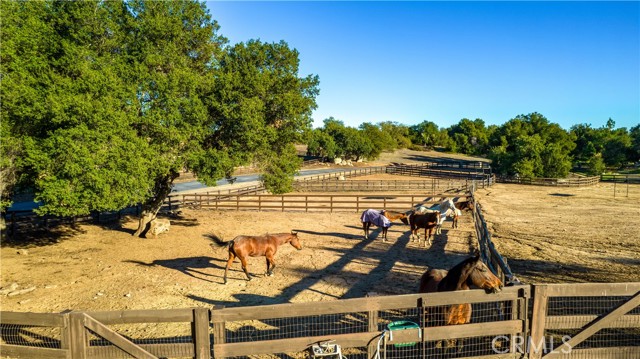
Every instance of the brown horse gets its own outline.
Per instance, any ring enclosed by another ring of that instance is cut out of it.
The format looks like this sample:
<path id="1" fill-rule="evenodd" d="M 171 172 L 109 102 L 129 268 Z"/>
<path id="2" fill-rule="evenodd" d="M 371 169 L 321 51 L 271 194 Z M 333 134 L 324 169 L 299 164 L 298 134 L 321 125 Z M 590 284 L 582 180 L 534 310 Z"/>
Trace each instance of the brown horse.
<path id="1" fill-rule="evenodd" d="M 416 212 L 411 213 L 409 217 L 409 221 L 411 232 L 411 238 L 416 237 L 418 242 L 420 241 L 420 237 L 417 229 L 424 228 L 425 230 L 425 248 L 427 245 L 427 241 L 431 246 L 431 236 L 433 231 L 438 225 L 440 218 L 440 211 L 433 211 L 433 212 L 421 214 Z"/>
<path id="2" fill-rule="evenodd" d="M 455 207 L 451 212 L 451 216 L 453 220 L 452 228 L 458 228 L 458 224 L 459 218 L 462 214 L 462 211 L 468 210 L 473 211 L 474 209 L 474 203 L 472 199 L 468 199 L 464 201 L 453 202 Z"/>
<path id="3" fill-rule="evenodd" d="M 240 260 L 244 272 L 250 282 L 251 278 L 247 269 L 247 256 L 255 257 L 262 256 L 266 256 L 267 275 L 271 277 L 276 266 L 274 258 L 276 252 L 279 246 L 284 244 L 289 243 L 298 250 L 302 250 L 302 245 L 297 235 L 297 232 L 292 231 L 291 233 L 266 234 L 261 236 L 249 236 L 241 235 L 228 242 L 224 241 L 215 234 L 206 235 L 215 242 L 211 244 L 212 248 L 228 246 L 228 250 L 229 256 L 225 270 L 224 277 L 224 283 L 227 284 L 227 275 L 228 271 L 237 256 Z"/>
<path id="4" fill-rule="evenodd" d="M 372 224 L 376 225 L 378 227 L 382 228 L 383 240 L 385 243 L 387 240 L 387 233 L 388 229 L 393 221 L 399 219 L 405 224 L 409 225 L 407 213 L 388 210 L 384 210 L 378 211 L 373 209 L 369 209 L 364 211 L 361 215 L 361 220 L 365 237 L 368 240 L 369 230 Z"/>
<path id="5" fill-rule="evenodd" d="M 429 269 L 421 277 L 419 288 L 419 293 L 443 292 L 448 291 L 468 290 L 473 286 L 483 289 L 489 293 L 496 293 L 502 290 L 503 285 L 500 279 L 494 275 L 480 258 L 479 256 L 475 256 L 466 259 L 449 270 L 437 269 Z M 437 325 L 454 325 L 470 323 L 472 311 L 472 306 L 468 303 L 456 304 L 443 308 L 437 308 L 429 319 Z"/>
<path id="6" fill-rule="evenodd" d="M 466 210 L 470 210 L 473 211 L 474 209 L 474 204 L 473 199 L 467 199 L 467 200 L 455 202 L 454 203 L 455 208 L 456 208 L 462 211 Z"/>

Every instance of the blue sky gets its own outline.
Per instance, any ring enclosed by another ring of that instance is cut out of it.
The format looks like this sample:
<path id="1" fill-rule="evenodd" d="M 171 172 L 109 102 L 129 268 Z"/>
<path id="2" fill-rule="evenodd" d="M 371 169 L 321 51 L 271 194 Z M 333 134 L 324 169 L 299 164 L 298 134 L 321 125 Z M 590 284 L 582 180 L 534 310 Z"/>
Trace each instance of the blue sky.
<path id="1" fill-rule="evenodd" d="M 267 42 L 285 41 L 300 52 L 300 75 L 317 74 L 320 79 L 320 94 L 317 98 L 318 107 L 313 114 L 315 127 L 321 127 L 324 119 L 332 116 L 355 128 L 364 122 L 392 121 L 410 126 L 428 120 L 446 128 L 464 118 L 484 120 L 486 124 L 501 124 L 518 115 L 538 112 L 567 129 L 580 122 L 601 128 L 611 117 L 618 127 L 631 127 L 640 123 L 640 2 L 264 2 L 209 1 L 206 5 L 221 27 L 220 33 L 234 43 L 257 39 Z"/>

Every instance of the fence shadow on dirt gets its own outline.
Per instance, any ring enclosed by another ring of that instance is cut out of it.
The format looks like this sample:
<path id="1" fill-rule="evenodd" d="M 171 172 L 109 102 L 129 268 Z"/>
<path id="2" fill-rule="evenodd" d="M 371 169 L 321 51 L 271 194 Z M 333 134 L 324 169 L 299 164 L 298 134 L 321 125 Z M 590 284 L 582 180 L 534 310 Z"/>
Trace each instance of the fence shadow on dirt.
<path id="1" fill-rule="evenodd" d="M 203 272 L 202 269 L 207 269 L 212 267 L 217 268 L 224 269 L 223 265 L 212 264 L 212 261 L 216 261 L 227 262 L 212 257 L 204 256 L 198 256 L 196 257 L 188 257 L 169 259 L 163 259 L 155 260 L 149 263 L 136 260 L 126 260 L 122 262 L 135 264 L 141 266 L 151 267 L 156 266 L 161 266 L 167 268 L 176 270 L 188 276 L 210 282 L 214 282 L 212 280 L 205 278 L 213 275 Z"/>

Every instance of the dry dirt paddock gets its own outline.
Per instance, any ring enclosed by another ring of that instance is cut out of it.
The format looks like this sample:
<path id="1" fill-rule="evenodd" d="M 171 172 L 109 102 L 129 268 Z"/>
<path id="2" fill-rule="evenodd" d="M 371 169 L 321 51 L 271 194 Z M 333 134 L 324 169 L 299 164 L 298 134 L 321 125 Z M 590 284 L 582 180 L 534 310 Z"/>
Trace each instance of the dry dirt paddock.
<path id="1" fill-rule="evenodd" d="M 59 228 L 37 242 L 4 241 L 1 250 L 2 311 L 57 312 L 68 310 L 111 310 L 179 308 L 210 305 L 243 306 L 290 302 L 304 302 L 359 297 L 375 292 L 379 294 L 402 294 L 415 292 L 421 275 L 427 267 L 449 268 L 471 253 L 476 242 L 470 213 L 464 214 L 457 229 L 450 229 L 451 222 L 446 222 L 443 231 L 428 249 L 410 241 L 408 227 L 399 223 L 390 228 L 388 242 L 382 242 L 379 230 L 374 230 L 369 240 L 364 240 L 358 213 L 222 212 L 184 209 L 179 218 L 173 218 L 171 231 L 153 239 L 139 239 L 131 236 L 136 226 L 136 219 L 130 218 L 110 226 L 80 225 L 75 228 Z M 477 192 L 496 244 L 522 282 L 609 282 L 640 281 L 640 186 L 630 187 L 628 199 L 620 189 L 614 199 L 612 185 L 606 184 L 585 188 L 540 187 L 499 184 Z M 228 241 L 237 235 L 297 231 L 305 246 L 300 252 L 288 245 L 281 247 L 276 256 L 278 266 L 273 277 L 263 277 L 266 267 L 264 258 L 249 258 L 249 271 L 258 276 L 247 282 L 237 261 L 229 272 L 229 284 L 223 286 L 222 281 L 227 255 L 224 249 L 213 251 L 203 234 L 214 231 Z"/>
<path id="2" fill-rule="evenodd" d="M 493 235 L 493 240 L 501 254 L 505 257 L 514 273 L 523 281 L 528 283 L 545 282 L 619 282 L 640 281 L 640 185 L 618 185 L 614 188 L 613 183 L 600 183 L 596 186 L 579 188 L 527 186 L 523 185 L 497 184 L 490 188 L 478 191 L 476 195 L 482 205 L 489 228 Z"/>

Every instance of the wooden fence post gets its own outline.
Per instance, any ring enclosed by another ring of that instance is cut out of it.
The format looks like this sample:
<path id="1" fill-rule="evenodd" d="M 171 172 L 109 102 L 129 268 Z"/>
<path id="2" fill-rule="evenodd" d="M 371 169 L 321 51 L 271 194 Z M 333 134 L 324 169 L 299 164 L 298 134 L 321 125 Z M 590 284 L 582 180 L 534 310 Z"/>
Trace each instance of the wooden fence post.
<path id="1" fill-rule="evenodd" d="M 78 312 L 69 313 L 69 332 L 68 330 L 69 338 L 69 349 L 70 357 L 74 359 L 85 359 L 88 341 L 84 324 L 84 313 Z"/>
<path id="2" fill-rule="evenodd" d="M 372 310 L 368 312 L 368 332 L 375 332 L 379 331 L 378 326 L 378 310 Z M 377 347 L 377 340 L 373 340 L 373 341 L 369 343 L 367 350 L 367 357 L 372 358 L 376 355 Z"/>
<path id="3" fill-rule="evenodd" d="M 192 324 L 192 329 L 194 340 L 195 359 L 207 359 L 211 358 L 211 346 L 209 333 L 210 313 L 208 308 L 199 307 L 194 309 L 194 320 Z"/>
<path id="4" fill-rule="evenodd" d="M 211 319 L 213 327 L 213 345 L 220 344 L 226 344 L 226 325 L 224 321 L 220 321 L 216 319 L 216 310 L 223 309 L 225 307 L 221 305 L 216 305 L 211 311 Z M 224 353 L 216 353 L 214 349 L 213 357 L 217 359 L 224 357 Z"/>
<path id="5" fill-rule="evenodd" d="M 72 359 L 70 347 L 71 339 L 71 328 L 69 316 L 69 313 L 64 313 L 62 316 L 63 322 L 63 326 L 61 330 L 60 349 L 67 349 L 67 358 Z"/>
<path id="6" fill-rule="evenodd" d="M 538 359 L 542 358 L 542 350 L 545 346 L 544 342 L 545 340 L 544 336 L 545 326 L 548 304 L 548 286 L 544 285 L 535 285 L 532 286 L 534 302 L 533 303 L 533 313 L 531 319 L 531 329 L 530 331 L 531 335 L 526 342 L 525 345 L 529 352 L 529 359 Z"/>

